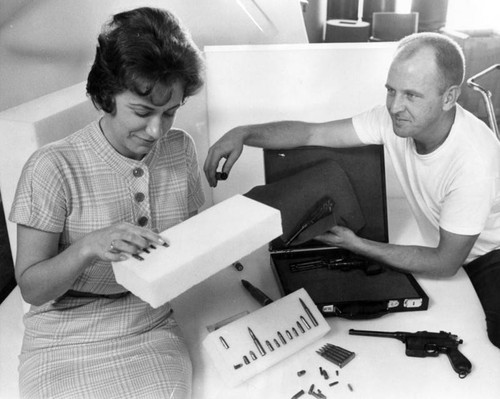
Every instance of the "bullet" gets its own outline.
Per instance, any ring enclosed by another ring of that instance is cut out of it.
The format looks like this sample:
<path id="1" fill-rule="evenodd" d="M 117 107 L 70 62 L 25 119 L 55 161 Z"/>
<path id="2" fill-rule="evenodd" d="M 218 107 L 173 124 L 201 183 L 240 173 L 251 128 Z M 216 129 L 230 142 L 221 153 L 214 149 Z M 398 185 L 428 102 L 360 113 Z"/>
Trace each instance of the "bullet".
<path id="1" fill-rule="evenodd" d="M 270 351 L 274 351 L 274 349 L 271 343 L 269 343 L 271 342 L 267 340 L 265 341 L 267 346 Z"/>
<path id="2" fill-rule="evenodd" d="M 300 318 L 302 322 L 306 327 L 307 329 L 311 329 L 310 325 L 309 324 L 303 316 L 300 316 Z"/>
<path id="3" fill-rule="evenodd" d="M 227 349 L 229 348 L 229 346 L 225 340 L 222 336 L 219 336 L 219 340 L 220 340 L 224 348 Z"/>
<path id="4" fill-rule="evenodd" d="M 241 262 L 237 261 L 233 263 L 233 266 L 237 269 L 235 270 L 242 271 L 244 269 L 243 264 L 242 266 Z"/>
<path id="5" fill-rule="evenodd" d="M 272 299 L 267 296 L 267 295 L 247 281 L 243 279 L 241 281 L 244 288 L 248 290 L 252 297 L 255 299 L 263 306 L 273 302 Z"/>
<path id="6" fill-rule="evenodd" d="M 294 395 L 293 395 L 291 399 L 297 399 L 301 397 L 301 396 L 305 394 L 304 390 L 302 390 L 298 392 Z"/>
<path id="7" fill-rule="evenodd" d="M 224 172 L 216 172 L 216 180 L 226 180 L 228 178 L 228 174 Z"/>
<path id="8" fill-rule="evenodd" d="M 307 314 L 311 321 L 314 326 L 318 326 L 318 322 L 317 321 L 310 310 L 301 298 L 299 298 L 300 302 Z"/>
<path id="9" fill-rule="evenodd" d="M 278 331 L 277 334 L 283 344 L 286 344 L 286 341 L 281 333 L 281 332 Z"/>
<path id="10" fill-rule="evenodd" d="M 248 327 L 248 331 L 258 350 L 261 355 L 262 356 L 266 355 L 266 352 L 258 339 L 253 332 L 250 327 Z"/>

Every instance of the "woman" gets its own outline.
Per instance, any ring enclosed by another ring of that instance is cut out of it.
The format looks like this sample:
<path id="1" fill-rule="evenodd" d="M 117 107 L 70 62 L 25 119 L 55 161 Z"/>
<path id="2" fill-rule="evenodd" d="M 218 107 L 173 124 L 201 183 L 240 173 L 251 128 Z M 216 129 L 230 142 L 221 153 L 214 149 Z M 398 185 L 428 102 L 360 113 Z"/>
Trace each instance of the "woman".
<path id="1" fill-rule="evenodd" d="M 33 306 L 25 317 L 25 332 L 19 367 L 21 397 L 79 398 L 182 398 L 191 396 L 191 365 L 188 353 L 168 304 L 155 310 L 115 282 L 110 262 L 124 260 L 145 250 L 154 251 L 158 245 L 167 245 L 157 233 L 186 219 L 197 212 L 204 200 L 194 142 L 185 132 L 172 128 L 176 110 L 201 87 L 202 60 L 199 51 L 177 19 L 170 12 L 149 8 L 140 8 L 115 15 L 100 34 L 94 63 L 88 76 L 87 91 L 97 108 L 103 111 L 101 118 L 66 138 L 39 149 L 25 164 L 9 219 L 18 224 L 18 250 L 16 262 L 16 277 L 24 299 Z"/>

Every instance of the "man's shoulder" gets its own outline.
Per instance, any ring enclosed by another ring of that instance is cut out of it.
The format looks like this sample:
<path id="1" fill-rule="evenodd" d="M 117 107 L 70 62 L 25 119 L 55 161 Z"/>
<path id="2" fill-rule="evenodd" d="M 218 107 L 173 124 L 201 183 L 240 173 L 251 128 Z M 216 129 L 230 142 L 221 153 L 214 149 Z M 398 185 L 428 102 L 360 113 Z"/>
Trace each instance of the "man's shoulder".
<path id="1" fill-rule="evenodd" d="M 482 121 L 470 112 L 461 107 L 457 107 L 456 130 L 456 140 L 454 140 L 453 151 L 455 157 L 460 157 L 463 168 L 466 168 L 473 164 L 477 166 L 481 165 L 489 170 L 492 168 L 500 170 L 500 142 L 496 137 L 493 131 Z"/>
<path id="2" fill-rule="evenodd" d="M 456 107 L 457 112 L 456 121 L 460 124 L 464 125 L 468 127 L 473 127 L 477 131 L 483 132 L 489 135 L 492 134 L 492 131 L 487 124 L 471 112 L 461 106 L 458 103 Z"/>
<path id="3" fill-rule="evenodd" d="M 500 151 L 500 143 L 493 131 L 489 128 L 487 124 L 474 115 L 469 111 L 457 105 L 456 128 L 459 138 L 473 148 L 485 148 L 485 150 Z"/>
<path id="4" fill-rule="evenodd" d="M 384 105 L 377 105 L 367 110 L 357 114 L 352 117 L 352 122 L 356 132 L 362 141 L 373 139 L 374 137 L 387 136 L 389 132 L 392 132 L 392 125 L 391 118 L 387 109 Z"/>

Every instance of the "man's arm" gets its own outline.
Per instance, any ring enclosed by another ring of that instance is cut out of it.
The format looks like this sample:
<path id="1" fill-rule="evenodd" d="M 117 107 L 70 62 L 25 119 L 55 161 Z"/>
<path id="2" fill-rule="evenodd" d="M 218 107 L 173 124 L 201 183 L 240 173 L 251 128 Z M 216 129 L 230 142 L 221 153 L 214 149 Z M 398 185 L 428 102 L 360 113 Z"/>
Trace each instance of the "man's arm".
<path id="1" fill-rule="evenodd" d="M 273 122 L 255 125 L 239 126 L 229 131 L 216 142 L 209 150 L 204 166 L 204 171 L 210 186 L 215 187 L 217 183 L 215 176 L 217 168 L 222 158 L 226 159 L 222 168 L 222 172 L 229 173 L 234 164 L 242 153 L 244 145 L 269 149 L 281 149 L 305 146 L 350 147 L 363 145 L 355 131 L 350 118 L 341 120 L 319 123 L 310 123 L 298 121 L 289 121 Z"/>
<path id="2" fill-rule="evenodd" d="M 350 230 L 344 227 L 336 226 L 329 232 L 318 237 L 318 239 L 330 245 L 338 246 L 388 265 L 403 271 L 435 277 L 448 277 L 454 275 L 464 263 L 476 240 L 478 235 L 471 236 L 454 234 L 440 228 L 440 239 L 437 248 L 411 245 L 397 245 L 377 242 L 358 237 Z"/>

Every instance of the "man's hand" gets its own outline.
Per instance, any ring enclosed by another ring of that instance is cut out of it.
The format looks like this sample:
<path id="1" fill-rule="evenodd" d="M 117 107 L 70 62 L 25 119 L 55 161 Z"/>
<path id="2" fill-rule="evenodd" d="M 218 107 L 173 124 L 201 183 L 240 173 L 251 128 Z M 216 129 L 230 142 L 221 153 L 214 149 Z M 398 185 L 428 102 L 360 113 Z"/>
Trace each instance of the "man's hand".
<path id="1" fill-rule="evenodd" d="M 355 244 L 359 237 L 351 230 L 346 227 L 336 225 L 328 231 L 314 238 L 328 245 L 350 250 L 354 252 Z"/>
<path id="2" fill-rule="evenodd" d="M 431 277 L 448 277 L 453 276 L 465 261 L 478 236 L 474 235 L 470 236 L 454 234 L 440 228 L 440 239 L 437 247 L 430 247 L 414 245 L 401 245 L 372 241 L 358 236 L 347 227 L 335 226 L 327 232 L 316 237 L 316 239 L 330 245 L 342 248 L 406 272 L 417 273 Z"/>
<path id="3" fill-rule="evenodd" d="M 236 127 L 228 132 L 217 141 L 209 150 L 204 165 L 204 171 L 208 182 L 211 187 L 216 187 L 217 183 L 216 174 L 218 166 L 222 158 L 226 159 L 222 168 L 222 172 L 229 174 L 232 167 L 242 153 L 244 144 L 244 127 Z"/>

